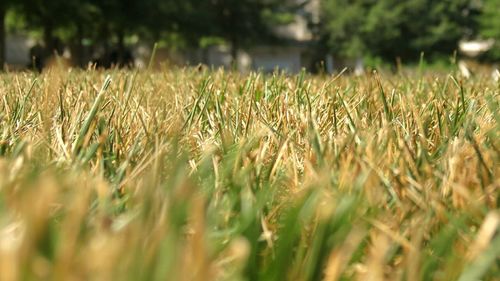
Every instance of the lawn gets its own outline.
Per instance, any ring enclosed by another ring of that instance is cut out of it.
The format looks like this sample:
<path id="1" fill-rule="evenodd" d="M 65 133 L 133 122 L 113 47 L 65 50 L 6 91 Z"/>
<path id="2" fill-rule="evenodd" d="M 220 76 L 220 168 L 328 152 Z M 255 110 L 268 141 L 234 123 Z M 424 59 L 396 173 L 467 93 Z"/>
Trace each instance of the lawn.
<path id="1" fill-rule="evenodd" d="M 0 73 L 0 280 L 411 280 L 500 280 L 500 215 L 498 208 L 500 177 L 500 84 L 487 77 L 460 78 L 459 74 L 385 74 L 324 76 L 247 73 L 185 69 L 157 71 L 83 71 L 54 69 L 42 73 Z"/>

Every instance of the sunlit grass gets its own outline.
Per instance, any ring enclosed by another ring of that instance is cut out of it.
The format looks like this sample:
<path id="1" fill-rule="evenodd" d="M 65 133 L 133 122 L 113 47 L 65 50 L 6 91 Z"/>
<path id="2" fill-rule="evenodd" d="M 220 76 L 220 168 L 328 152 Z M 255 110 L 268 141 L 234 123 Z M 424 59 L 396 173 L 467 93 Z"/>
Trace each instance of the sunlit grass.
<path id="1" fill-rule="evenodd" d="M 494 280 L 498 277 L 500 248 L 498 200 L 500 165 L 500 84 L 484 78 L 463 80 L 454 74 L 405 77 L 401 75 L 334 76 L 239 74 L 220 71 L 173 70 L 160 72 L 108 71 L 71 71 L 54 69 L 39 75 L 31 73 L 4 73 L 0 77 L 0 280 Z"/>

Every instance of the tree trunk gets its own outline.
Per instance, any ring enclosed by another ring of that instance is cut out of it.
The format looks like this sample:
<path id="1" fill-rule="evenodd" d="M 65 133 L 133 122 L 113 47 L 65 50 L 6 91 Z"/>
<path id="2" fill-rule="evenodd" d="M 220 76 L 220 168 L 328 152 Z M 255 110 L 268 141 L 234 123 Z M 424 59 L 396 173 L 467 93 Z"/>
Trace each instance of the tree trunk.
<path id="1" fill-rule="evenodd" d="M 118 41 L 117 52 L 117 60 L 116 62 L 119 67 L 123 67 L 126 62 L 125 61 L 125 45 L 124 41 L 125 35 L 122 29 L 117 32 Z"/>
<path id="2" fill-rule="evenodd" d="M 0 4 L 0 71 L 2 71 L 4 67 L 4 65 L 6 61 L 6 38 L 5 23 L 5 19 L 6 9 L 3 4 Z"/>
<path id="3" fill-rule="evenodd" d="M 82 44 L 83 38 L 83 28 L 82 26 L 79 22 L 77 25 L 77 29 L 75 49 L 75 56 L 74 60 L 76 64 L 80 67 L 84 67 L 84 60 L 83 55 L 84 57 L 83 42 Z"/>
<path id="4" fill-rule="evenodd" d="M 54 40 L 53 35 L 53 30 L 52 25 L 50 22 L 46 22 L 43 29 L 43 35 L 45 46 L 46 52 L 45 56 L 49 57 L 52 55 L 55 50 Z"/>
<path id="5" fill-rule="evenodd" d="M 238 39 L 236 39 L 235 37 L 231 39 L 231 51 L 230 49 L 231 57 L 231 66 L 232 70 L 239 70 L 238 54 L 239 52 L 239 44 Z"/>

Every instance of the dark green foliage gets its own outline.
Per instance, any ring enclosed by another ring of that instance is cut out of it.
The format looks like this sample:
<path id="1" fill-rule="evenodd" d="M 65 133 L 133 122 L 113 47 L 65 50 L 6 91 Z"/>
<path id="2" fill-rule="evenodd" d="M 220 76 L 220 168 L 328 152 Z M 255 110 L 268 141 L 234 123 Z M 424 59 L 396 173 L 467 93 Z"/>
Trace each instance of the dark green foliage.
<path id="1" fill-rule="evenodd" d="M 276 25 L 292 20 L 291 12 L 301 5 L 288 5 L 279 0 L 218 0 L 214 1 L 196 0 L 177 1 L 173 0 L 111 0 L 107 1 L 91 0 L 56 0 L 52 1 L 30 0 L 20 0 L 0 3 L 0 23 L 4 23 L 3 17 L 8 9 L 13 8 L 25 22 L 25 28 L 38 31 L 44 44 L 46 57 L 56 50 L 60 51 L 63 42 L 72 47 L 77 59 L 82 56 L 83 39 L 104 48 L 106 53 L 113 49 L 122 55 L 125 50 L 126 38 L 136 34 L 141 39 L 155 42 L 164 41 L 169 43 L 170 47 L 207 45 L 202 39 L 211 38 L 205 42 L 225 42 L 231 46 L 233 56 L 241 48 L 260 42 L 270 42 L 277 39 L 273 29 Z M 0 32 L 0 44 L 4 37 Z M 0 24 L 1 31 L 6 29 Z"/>
<path id="2" fill-rule="evenodd" d="M 9 11 L 15 11 L 23 23 L 21 28 L 39 33 L 45 47 L 45 55 L 51 55 L 55 49 L 60 51 L 62 44 L 70 47 L 77 64 L 83 65 L 84 42 L 102 47 L 107 51 L 114 49 L 123 55 L 127 40 L 133 36 L 148 42 L 163 42 L 170 47 L 205 47 L 211 44 L 227 43 L 234 58 L 239 50 L 253 45 L 281 42 L 275 31 L 276 26 L 293 21 L 295 15 L 308 1 L 256 0 L 187 0 L 183 1 L 169 0 L 53 0 L 49 1 L 35 0 L 2 0 L 0 4 L 0 66 L 4 62 L 5 16 Z M 441 1 L 423 0 L 321 0 L 320 21 L 314 25 L 321 52 L 348 59 L 365 57 L 394 62 L 398 59 L 407 62 L 417 61 L 422 53 L 432 59 L 452 56 L 457 47 L 458 41 L 462 39 L 488 38 L 497 39 L 496 45 L 488 55 L 491 60 L 500 58 L 498 45 L 500 40 L 500 21 L 498 15 L 500 2 L 496 0 L 445 0 Z"/>
<path id="3" fill-rule="evenodd" d="M 198 28 L 202 30 L 206 30 L 209 35 L 220 37 L 231 44 L 233 58 L 236 54 L 238 49 L 252 44 L 272 41 L 276 39 L 276 35 L 272 28 L 276 25 L 287 21 L 289 13 L 294 9 L 293 5 L 287 4 L 280 0 L 219 0 L 209 1 L 197 0 L 199 6 L 203 7 L 202 18 L 206 21 L 200 21 L 197 17 Z"/>
<path id="4" fill-rule="evenodd" d="M 421 52 L 434 56 L 449 56 L 456 50 L 458 41 L 463 38 L 473 36 L 475 28 L 474 16 L 477 10 L 470 0 L 447 1 L 413 0 L 406 1 L 388 0 L 375 1 L 367 0 L 357 0 L 353 1 L 341 0 L 323 0 L 322 5 L 322 23 L 320 28 L 321 36 L 331 52 L 342 57 L 353 58 L 367 56 L 381 57 L 389 61 L 393 61 L 397 58 L 416 61 L 419 57 Z"/>
<path id="5" fill-rule="evenodd" d="M 480 18 L 481 31 L 481 35 L 486 38 L 491 38 L 496 40 L 495 44 L 491 51 L 487 54 L 493 59 L 500 60 L 500 1 L 496 0 L 485 0 L 483 6 L 482 11 L 482 15 Z"/>

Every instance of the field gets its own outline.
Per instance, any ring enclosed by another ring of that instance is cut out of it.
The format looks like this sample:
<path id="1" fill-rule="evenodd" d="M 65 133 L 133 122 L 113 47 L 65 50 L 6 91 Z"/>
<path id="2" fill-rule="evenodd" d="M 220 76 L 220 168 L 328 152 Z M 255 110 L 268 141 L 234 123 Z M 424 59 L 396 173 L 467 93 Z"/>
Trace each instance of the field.
<path id="1" fill-rule="evenodd" d="M 189 69 L 162 71 L 80 71 L 55 69 L 42 73 L 0 73 L 0 280 L 460 280 L 500 280 L 500 215 L 498 208 L 500 177 L 500 84 L 487 77 L 460 78 L 458 74 L 370 74 L 361 77 L 335 76 L 240 74 L 230 72 Z"/>

